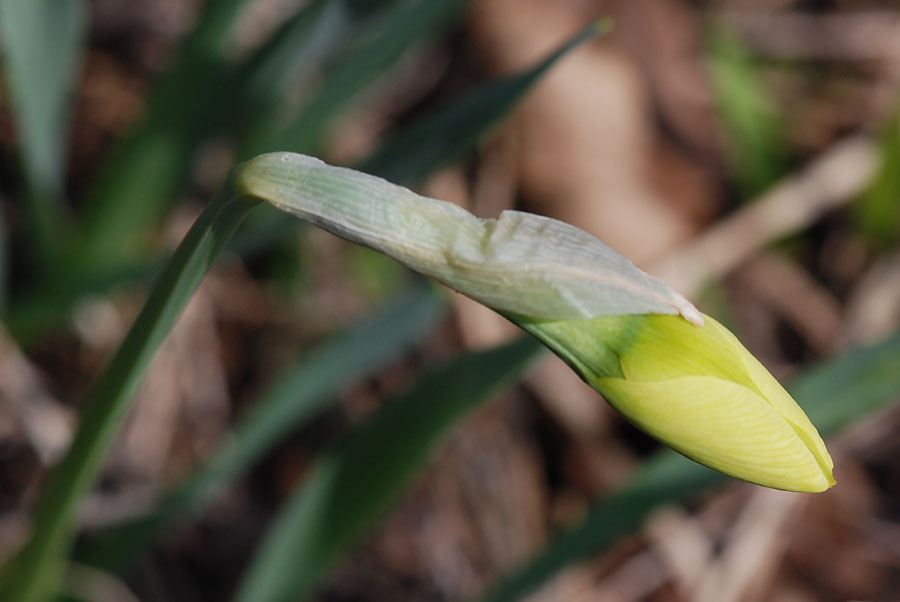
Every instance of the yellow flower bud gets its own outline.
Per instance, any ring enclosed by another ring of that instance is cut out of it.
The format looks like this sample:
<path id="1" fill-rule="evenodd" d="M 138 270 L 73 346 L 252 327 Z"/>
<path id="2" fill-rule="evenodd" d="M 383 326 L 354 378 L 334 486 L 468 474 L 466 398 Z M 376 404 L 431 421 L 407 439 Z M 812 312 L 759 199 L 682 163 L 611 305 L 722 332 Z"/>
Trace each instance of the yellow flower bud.
<path id="1" fill-rule="evenodd" d="M 834 485 L 833 463 L 818 432 L 790 395 L 726 328 L 708 316 L 703 327 L 696 327 L 677 315 L 615 315 L 575 321 L 537 321 L 517 316 L 512 318 L 551 347 L 633 424 L 691 459 L 729 475 L 764 486 L 793 491 L 820 492 Z"/>

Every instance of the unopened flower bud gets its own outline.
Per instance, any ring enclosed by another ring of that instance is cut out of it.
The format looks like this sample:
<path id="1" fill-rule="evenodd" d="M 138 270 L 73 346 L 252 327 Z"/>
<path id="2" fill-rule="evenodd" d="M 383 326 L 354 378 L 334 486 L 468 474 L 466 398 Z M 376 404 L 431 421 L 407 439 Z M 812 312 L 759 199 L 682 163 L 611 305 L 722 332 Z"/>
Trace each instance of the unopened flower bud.
<path id="1" fill-rule="evenodd" d="M 374 248 L 504 314 L 548 345 L 634 424 L 686 456 L 729 475 L 766 486 L 797 491 L 822 491 L 833 485 L 832 462 L 818 433 L 792 398 L 730 332 L 711 318 L 705 318 L 683 297 L 645 273 L 590 234 L 563 222 L 527 213 L 506 210 L 497 219 L 481 219 L 452 204 L 422 196 L 381 179 L 353 170 L 329 166 L 315 158 L 289 153 L 274 153 L 258 157 L 237 168 L 236 189 L 294 214 L 347 239 Z"/>
<path id="2" fill-rule="evenodd" d="M 808 492 L 821 492 L 834 485 L 833 463 L 818 432 L 791 396 L 728 329 L 707 315 L 704 326 L 698 328 L 678 316 L 653 314 L 608 316 L 576 321 L 519 320 L 522 326 L 549 345 L 633 424 L 691 459 L 739 479 L 779 489 Z"/>

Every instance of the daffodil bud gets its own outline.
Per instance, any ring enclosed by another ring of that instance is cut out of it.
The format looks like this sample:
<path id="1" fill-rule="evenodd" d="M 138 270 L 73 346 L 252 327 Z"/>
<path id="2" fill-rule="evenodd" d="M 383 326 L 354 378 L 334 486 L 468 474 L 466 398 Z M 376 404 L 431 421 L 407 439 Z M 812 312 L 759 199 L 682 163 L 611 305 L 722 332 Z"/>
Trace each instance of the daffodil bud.
<path id="1" fill-rule="evenodd" d="M 256 158 L 238 167 L 233 182 L 238 191 L 266 201 L 346 239 L 372 247 L 502 313 L 550 347 L 635 425 L 688 457 L 724 473 L 765 486 L 796 491 L 822 491 L 834 484 L 831 460 L 818 433 L 794 400 L 725 327 L 699 313 L 685 298 L 642 271 L 587 232 L 550 218 L 514 211 L 503 212 L 497 219 L 480 219 L 452 204 L 418 195 L 409 190 L 353 170 L 329 166 L 315 158 L 289 153 L 273 153 Z"/>
<path id="2" fill-rule="evenodd" d="M 779 489 L 818 493 L 834 485 L 833 463 L 818 432 L 790 395 L 728 329 L 707 315 L 703 327 L 697 327 L 674 315 L 620 315 L 573 321 L 546 321 L 521 318 L 516 322 L 551 347 L 633 424 L 691 459 L 739 479 Z"/>

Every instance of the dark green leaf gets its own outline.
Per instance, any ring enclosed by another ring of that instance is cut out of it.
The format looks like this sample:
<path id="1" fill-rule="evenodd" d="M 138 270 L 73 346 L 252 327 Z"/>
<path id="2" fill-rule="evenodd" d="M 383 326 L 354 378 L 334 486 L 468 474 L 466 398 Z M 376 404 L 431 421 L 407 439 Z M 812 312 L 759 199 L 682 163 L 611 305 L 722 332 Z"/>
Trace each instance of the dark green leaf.
<path id="1" fill-rule="evenodd" d="M 423 465 L 444 434 L 468 411 L 487 399 L 501 387 L 513 380 L 542 349 L 537 342 L 529 338 L 486 352 L 468 354 L 424 378 L 408 393 L 386 403 L 374 416 L 348 435 L 343 444 L 316 463 L 308 479 L 289 499 L 269 530 L 247 573 L 236 597 L 237 602 L 279 602 L 296 599 L 306 593 L 347 548 L 355 543 L 400 494 L 409 481 Z"/>
<path id="2" fill-rule="evenodd" d="M 94 386 L 85 403 L 77 432 L 66 456 L 52 472 L 38 503 L 32 534 L 25 546 L 5 568 L 0 586 L 0 598 L 20 602 L 43 602 L 56 590 L 62 566 L 67 556 L 73 534 L 77 503 L 94 482 L 108 447 L 152 358 L 217 254 L 254 204 L 249 200 L 233 196 L 229 181 L 212 200 L 178 247 L 164 272 L 159 277 L 144 306 L 103 375 Z"/>
<path id="3" fill-rule="evenodd" d="M 19 140 L 20 152 L 29 189 L 28 213 L 34 249 L 41 254 L 40 261 L 48 262 L 59 242 L 65 151 L 68 112 L 73 84 L 80 66 L 87 14 L 82 0 L 0 0 L 0 44 L 3 53 L 4 79 Z"/>
<path id="4" fill-rule="evenodd" d="M 145 116 L 111 154 L 89 191 L 82 225 L 84 232 L 78 256 L 78 266 L 88 269 L 108 266 L 137 255 L 147 241 L 143 238 L 156 221 L 186 169 L 193 149 L 219 120 L 225 104 L 219 96 L 226 77 L 225 48 L 229 31 L 247 0 L 211 0 L 206 6 L 198 24 L 179 47 L 171 66 L 159 82 L 148 103 Z"/>
<path id="5" fill-rule="evenodd" d="M 247 415 L 240 421 L 232 435 L 203 467 L 162 501 L 151 514 L 110 529 L 81 557 L 92 564 L 112 568 L 121 567 L 166 524 L 187 519 L 204 508 L 215 493 L 247 469 L 288 433 L 300 426 L 329 404 L 341 393 L 394 360 L 398 354 L 432 330 L 443 311 L 443 305 L 432 292 L 422 291 L 402 298 L 386 310 L 365 323 L 349 328 L 345 333 L 309 352 L 258 398 Z"/>
<path id="6" fill-rule="evenodd" d="M 459 15 L 469 0 L 400 0 L 397 5 L 370 24 L 368 30 L 377 34 L 363 40 L 330 70 L 319 89 L 299 110 L 294 117 L 286 121 L 283 115 L 276 111 L 269 120 L 258 124 L 243 154 L 249 156 L 273 150 L 288 150 L 298 152 L 314 152 L 335 115 L 346 106 L 356 95 L 397 62 L 412 43 L 435 32 Z"/>
<path id="7" fill-rule="evenodd" d="M 399 0 L 371 0 L 364 2 L 349 0 L 317 0 L 310 3 L 281 26 L 278 31 L 235 71 L 230 87 L 241 96 L 242 110 L 234 117 L 251 132 L 265 128 L 271 115 L 277 111 L 285 96 L 301 92 L 312 86 L 314 80 L 327 70 L 328 63 L 347 46 L 348 42 L 366 31 L 384 11 Z M 257 152 L 281 150 L 275 146 L 269 147 L 260 146 Z"/>
<path id="8" fill-rule="evenodd" d="M 379 147 L 376 152 L 358 165 L 356 169 L 380 176 L 393 182 L 410 185 L 471 149 L 484 134 L 510 112 L 517 103 L 531 88 L 557 61 L 574 48 L 606 30 L 608 22 L 598 22 L 587 27 L 569 41 L 532 68 L 517 74 L 484 85 L 461 99 L 452 102 L 401 131 Z"/>

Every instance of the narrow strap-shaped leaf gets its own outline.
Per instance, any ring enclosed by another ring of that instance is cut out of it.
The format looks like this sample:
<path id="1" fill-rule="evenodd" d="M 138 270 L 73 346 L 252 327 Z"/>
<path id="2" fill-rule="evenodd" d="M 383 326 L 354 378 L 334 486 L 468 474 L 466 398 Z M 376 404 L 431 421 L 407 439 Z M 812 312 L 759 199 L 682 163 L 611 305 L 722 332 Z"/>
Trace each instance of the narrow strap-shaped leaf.
<path id="1" fill-rule="evenodd" d="M 379 34 L 360 43 L 331 70 L 314 96 L 286 124 L 282 115 L 274 114 L 268 122 L 259 124 L 245 148 L 244 157 L 275 149 L 311 152 L 317 147 L 335 115 L 362 90 L 396 62 L 413 42 L 434 32 L 460 14 L 470 0 L 402 0 L 368 28 Z"/>
<path id="2" fill-rule="evenodd" d="M 386 510 L 425 461 L 446 432 L 468 411 L 487 399 L 500 388 L 513 380 L 542 349 L 537 342 L 528 338 L 494 350 L 464 355 L 445 367 L 425 377 L 406 394 L 387 402 L 376 414 L 347 436 L 343 444 L 316 463 L 308 478 L 287 501 L 255 556 L 235 598 L 236 602 L 279 602 L 296 599 L 308 591 L 343 552 L 363 535 L 375 519 Z"/>
<path id="3" fill-rule="evenodd" d="M 109 265 L 135 255 L 148 224 L 154 224 L 176 184 L 182 177 L 192 151 L 230 103 L 218 96 L 226 79 L 225 49 L 229 32 L 247 0 L 212 0 L 205 5 L 198 24 L 179 46 L 172 64 L 157 84 L 147 105 L 146 113 L 134 129 L 110 154 L 89 190 L 82 222 L 83 235 L 77 258 L 80 266 L 86 269 Z"/>
<path id="4" fill-rule="evenodd" d="M 599 552 L 641 525 L 651 510 L 661 504 L 685 501 L 714 486 L 727 481 L 727 477 L 693 462 L 667 449 L 658 453 L 642 467 L 629 485 L 593 506 L 581 522 L 556 536 L 528 562 L 490 589 L 480 602 L 516 602 L 547 581 L 564 568 Z M 824 435 L 832 434 L 841 428 L 900 399 L 900 336 L 895 335 L 883 343 L 854 351 L 841 358 L 826 362 L 796 379 L 790 390 Z"/>
<path id="5" fill-rule="evenodd" d="M 851 351 L 843 356 L 823 363 L 796 378 L 789 388 L 797 401 L 808 407 L 808 415 L 826 433 L 834 433 L 871 413 L 879 410 L 889 403 L 900 401 L 900 335 L 895 334 L 881 342 Z"/>
<path id="6" fill-rule="evenodd" d="M 477 139 L 509 113 L 516 104 L 544 75 L 561 58 L 584 42 L 608 31 L 611 22 L 604 20 L 589 25 L 571 39 L 530 69 L 486 84 L 459 100 L 451 103 L 405 128 L 382 144 L 373 154 L 356 166 L 358 170 L 385 178 L 390 181 L 411 185 L 429 173 L 457 158 L 473 146 Z"/>
<path id="7" fill-rule="evenodd" d="M 421 291 L 397 301 L 384 311 L 362 324 L 348 328 L 344 334 L 306 353 L 296 366 L 286 372 L 253 403 L 249 412 L 239 423 L 232 434 L 206 463 L 184 483 L 163 499 L 151 514 L 117 526 L 102 534 L 92 548 L 79 557 L 84 561 L 108 568 L 122 567 L 162 526 L 174 521 L 188 519 L 203 508 L 217 491 L 248 468 L 288 433 L 297 428 L 317 413 L 349 387 L 393 361 L 399 353 L 431 331 L 442 313 L 443 305 L 431 291 Z"/>
<path id="8" fill-rule="evenodd" d="M 156 87 L 143 121 L 115 150 L 88 195 L 89 215 L 82 224 L 89 233 L 79 252 L 79 270 L 67 270 L 17 299 L 5 321 L 10 331 L 18 340 L 28 341 L 57 326 L 76 299 L 109 286 L 147 278 L 163 262 L 112 250 L 131 249 L 167 205 L 193 150 L 212 129 L 227 122 L 229 128 L 242 129 L 272 110 L 271 98 L 282 98 L 286 88 L 301 85 L 334 53 L 378 15 L 388 1 L 367 2 L 359 6 L 347 0 L 311 2 L 287 20 L 273 36 L 233 71 L 221 63 L 222 45 L 231 23 L 245 0 L 213 0 L 205 10 L 200 23 L 183 44 L 173 64 Z M 272 241 L 271 232 L 250 228 L 260 236 L 243 238 L 258 245 L 260 240 Z M 229 248 L 240 254 L 247 245 L 237 244 Z M 192 70 L 202 71 L 195 78 Z"/>
<path id="9" fill-rule="evenodd" d="M 53 247 L 58 246 L 61 207 L 59 202 L 63 186 L 65 147 L 68 129 L 67 118 L 73 84 L 80 65 L 87 15 L 86 9 L 82 0 L 0 0 L 0 45 L 2 49 L 4 79 L 19 140 L 20 152 L 29 191 L 28 217 L 31 223 L 32 248 L 43 255 L 40 260 L 49 262 Z"/>
<path id="10" fill-rule="evenodd" d="M 338 395 L 367 375 L 374 373 L 394 360 L 397 354 L 432 330 L 443 311 L 443 305 L 431 291 L 422 291 L 416 295 L 402 299 L 383 313 L 308 354 L 294 369 L 288 371 L 261 395 L 250 412 L 239 424 L 230 440 L 170 501 L 172 514 L 185 509 L 197 507 L 227 479 L 238 473 L 260 457 L 288 433 L 320 411 Z"/>
<path id="11" fill-rule="evenodd" d="M 254 132 L 264 131 L 259 118 L 273 114 L 269 101 L 288 85 L 296 85 L 313 73 L 365 23 L 371 20 L 372 2 L 364 7 L 351 6 L 344 0 L 311 2 L 292 17 L 265 43 L 236 69 L 228 65 L 223 54 L 224 41 L 246 0 L 216 0 L 206 9 L 199 25 L 181 46 L 174 64 L 159 83 L 148 106 L 147 114 L 132 134 L 115 150 L 89 193 L 84 239 L 80 254 L 83 265 L 103 265 L 129 251 L 133 254 L 147 224 L 152 224 L 167 205 L 170 195 L 182 177 L 192 152 L 216 127 L 239 128 L 255 123 Z M 253 153 L 285 147 L 283 139 L 268 137 Z"/>
<path id="12" fill-rule="evenodd" d="M 327 69 L 327 64 L 357 36 L 361 35 L 399 0 L 379 0 L 360 3 L 352 0 L 317 0 L 311 2 L 289 19 L 257 50 L 235 72 L 231 85 L 244 99 L 244 110 L 235 116 L 254 137 L 266 128 L 272 115 L 277 112 L 285 96 L 312 87 L 314 79 Z M 259 140 L 261 152 L 275 150 L 275 139 Z"/>
<path id="13" fill-rule="evenodd" d="M 109 445 L 152 358 L 218 253 L 254 203 L 233 193 L 227 182 L 202 213 L 175 252 L 167 267 L 157 281 L 146 302 L 116 354 L 86 400 L 77 432 L 66 456 L 52 472 L 39 501 L 34 521 L 34 531 L 27 544 L 4 570 L 0 590 L 0 598 L 25 602 L 41 602 L 54 591 L 62 563 L 67 555 L 73 533 L 77 502 L 93 483 Z"/>
<path id="14" fill-rule="evenodd" d="M 641 270 L 589 233 L 558 220 L 516 211 L 504 211 L 497 219 L 479 219 L 454 204 L 425 197 L 376 177 L 345 168 L 330 166 L 315 158 L 291 153 L 270 153 L 241 164 L 236 173 L 236 184 L 245 192 L 353 242 L 369 246 L 392 257 L 408 267 L 433 278 L 494 309 L 539 319 L 569 320 L 616 314 L 649 313 L 681 314 L 694 323 L 702 324 L 703 318 L 687 300 Z"/>

